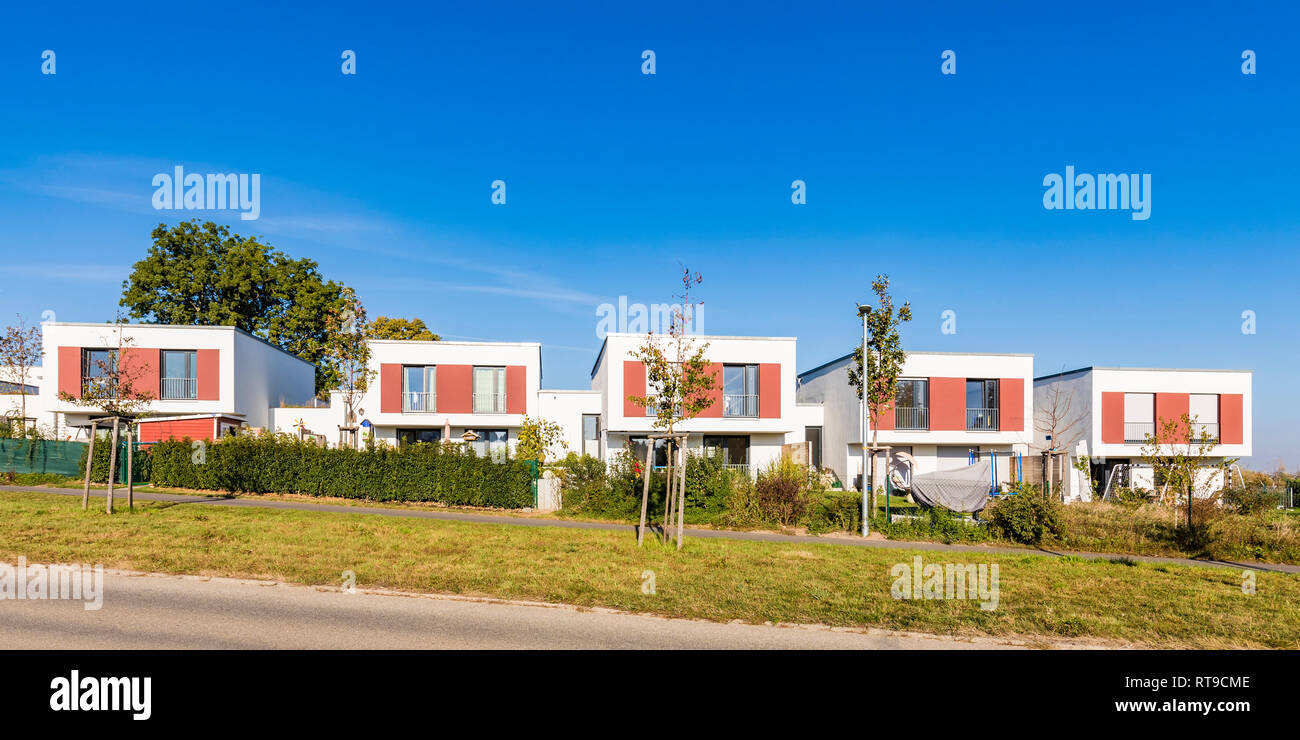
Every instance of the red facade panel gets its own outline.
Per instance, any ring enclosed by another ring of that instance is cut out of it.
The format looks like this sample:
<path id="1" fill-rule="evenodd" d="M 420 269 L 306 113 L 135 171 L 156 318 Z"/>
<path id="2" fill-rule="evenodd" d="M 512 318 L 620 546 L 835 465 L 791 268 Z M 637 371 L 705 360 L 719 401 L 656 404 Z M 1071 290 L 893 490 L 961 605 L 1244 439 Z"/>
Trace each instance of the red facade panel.
<path id="1" fill-rule="evenodd" d="M 1024 411 L 1025 393 L 1025 384 L 1023 378 L 1001 378 L 999 382 L 999 429 L 1003 431 L 1024 431 L 1025 427 Z"/>
<path id="2" fill-rule="evenodd" d="M 506 367 L 506 412 L 510 414 L 526 414 L 527 385 L 526 380 L 526 366 L 512 366 Z"/>
<path id="3" fill-rule="evenodd" d="M 1225 444 L 1244 444 L 1244 398 L 1242 394 L 1220 394 L 1219 400 L 1220 443 Z"/>
<path id="4" fill-rule="evenodd" d="M 473 413 L 473 365 L 448 365 L 438 364 L 436 374 L 436 408 L 439 413 Z"/>
<path id="5" fill-rule="evenodd" d="M 710 370 L 714 378 L 714 387 L 709 393 L 710 405 L 697 415 L 701 418 L 719 418 L 723 416 L 724 407 L 723 394 L 724 390 L 723 383 L 723 365 L 719 363 L 710 363 Z"/>
<path id="6" fill-rule="evenodd" d="M 129 381 L 130 391 L 138 394 L 146 393 L 158 400 L 161 396 L 161 365 L 160 350 L 147 348 L 123 347 L 120 352 L 119 366 L 124 387 Z"/>
<path id="7" fill-rule="evenodd" d="M 930 403 L 930 431 L 958 431 L 966 429 L 966 421 L 965 378 L 930 377 L 929 381 Z"/>
<path id="8" fill-rule="evenodd" d="M 402 365 L 394 363 L 383 363 L 380 367 L 380 413 L 400 413 L 402 409 L 401 395 L 402 391 Z"/>
<path id="9" fill-rule="evenodd" d="M 1101 409 L 1101 442 L 1108 444 L 1123 444 L 1125 439 L 1124 418 L 1124 392 L 1102 392 Z"/>
<path id="10" fill-rule="evenodd" d="M 196 351 L 197 369 L 197 400 L 219 400 L 220 374 L 219 349 L 200 349 Z"/>
<path id="11" fill-rule="evenodd" d="M 644 417 L 646 413 L 645 409 L 629 400 L 627 396 L 644 396 L 646 392 L 646 372 L 643 362 L 629 360 L 624 362 L 623 373 L 623 415 L 630 418 L 639 417 Z"/>
<path id="12" fill-rule="evenodd" d="M 759 418 L 779 418 L 781 414 L 781 394 L 782 388 L 781 367 L 779 363 L 761 363 L 759 367 Z"/>
<path id="13" fill-rule="evenodd" d="M 1190 432 L 1182 421 L 1183 416 L 1189 414 L 1190 400 L 1190 393 L 1155 393 L 1155 416 L 1156 424 L 1155 435 L 1165 441 L 1185 441 L 1185 435 Z M 1172 421 L 1177 423 L 1176 440 L 1164 440 L 1164 425 Z"/>
<path id="14" fill-rule="evenodd" d="M 59 393 L 68 395 L 74 398 L 80 398 L 81 394 L 82 366 L 82 351 L 80 347 L 69 347 L 59 346 L 57 352 L 58 369 L 57 374 L 57 388 Z"/>
<path id="15" fill-rule="evenodd" d="M 216 418 L 201 418 L 167 421 L 143 421 L 138 424 L 140 442 L 147 443 L 155 443 L 174 438 L 179 439 L 189 438 L 193 440 L 214 440 Z"/>

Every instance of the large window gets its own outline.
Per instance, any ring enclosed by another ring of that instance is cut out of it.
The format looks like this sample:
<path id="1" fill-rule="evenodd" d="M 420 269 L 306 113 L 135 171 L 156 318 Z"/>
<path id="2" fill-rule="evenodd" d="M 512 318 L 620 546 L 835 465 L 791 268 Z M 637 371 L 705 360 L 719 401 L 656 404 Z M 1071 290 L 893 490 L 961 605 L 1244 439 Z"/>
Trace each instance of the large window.
<path id="1" fill-rule="evenodd" d="M 895 429 L 902 430 L 928 430 L 928 381 L 924 379 L 900 379 L 898 382 L 894 409 L 895 423 Z"/>
<path id="2" fill-rule="evenodd" d="M 508 431 L 504 429 L 473 429 L 472 432 L 477 436 L 477 440 L 471 443 L 471 447 L 479 457 L 488 457 L 498 460 L 504 459 L 507 453 L 508 445 Z"/>
<path id="3" fill-rule="evenodd" d="M 502 367 L 474 367 L 473 372 L 473 409 L 475 413 L 505 413 L 506 405 L 506 369 Z"/>
<path id="4" fill-rule="evenodd" d="M 705 454 L 710 456 L 721 453 L 723 463 L 727 468 L 748 470 L 749 460 L 750 439 L 748 435 L 706 435 L 703 439 L 703 445 Z"/>
<path id="5" fill-rule="evenodd" d="M 823 428 L 820 426 L 805 426 L 805 440 L 809 443 L 810 453 L 810 464 L 816 470 L 820 470 L 822 463 L 822 434 Z"/>
<path id="6" fill-rule="evenodd" d="M 967 379 L 966 384 L 967 430 L 998 430 L 998 381 L 986 379 L 977 380 Z"/>
<path id="7" fill-rule="evenodd" d="M 647 436 L 630 436 L 628 440 L 628 452 L 638 464 L 643 465 L 646 457 L 649 440 Z M 654 456 L 652 462 L 653 467 L 658 468 L 667 467 L 667 439 L 656 439 L 654 449 Z"/>
<path id="8" fill-rule="evenodd" d="M 596 414 L 583 414 L 582 419 L 582 453 L 594 457 L 600 457 L 600 416 Z"/>
<path id="9" fill-rule="evenodd" d="M 723 370 L 724 416 L 739 417 L 758 417 L 759 402 L 758 366 L 753 364 L 746 365 L 724 365 Z"/>
<path id="10" fill-rule="evenodd" d="M 436 410 L 436 366 L 403 366 L 403 385 L 402 408 L 403 412 L 422 412 L 431 413 Z"/>
<path id="11" fill-rule="evenodd" d="M 82 349 L 82 380 L 83 394 L 111 394 L 115 392 L 115 385 L 118 372 L 118 358 L 116 349 Z"/>
<path id="12" fill-rule="evenodd" d="M 442 430 L 437 428 L 402 429 L 400 427 L 396 432 L 397 438 L 399 445 L 414 443 L 435 443 L 441 441 L 442 437 Z"/>
<path id="13" fill-rule="evenodd" d="M 1189 401 L 1189 416 L 1192 421 L 1191 438 L 1193 442 L 1199 442 L 1203 434 L 1210 441 L 1217 442 L 1219 438 L 1219 396 L 1215 394 L 1190 394 Z"/>
<path id="14" fill-rule="evenodd" d="M 161 389 L 161 398 L 167 400 L 192 400 L 197 398 L 197 376 L 196 351 L 188 350 L 164 350 L 161 354 L 162 366 Z"/>
<path id="15" fill-rule="evenodd" d="M 1124 440 L 1126 444 L 1144 444 L 1148 436 L 1156 434 L 1154 419 L 1154 394 L 1148 393 L 1124 393 Z"/>

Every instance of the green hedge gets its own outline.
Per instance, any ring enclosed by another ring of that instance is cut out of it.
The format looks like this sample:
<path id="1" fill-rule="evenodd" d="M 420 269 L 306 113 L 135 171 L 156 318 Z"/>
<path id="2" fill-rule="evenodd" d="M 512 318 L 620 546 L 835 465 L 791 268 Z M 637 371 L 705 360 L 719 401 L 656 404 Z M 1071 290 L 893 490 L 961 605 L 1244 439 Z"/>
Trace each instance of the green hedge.
<path id="1" fill-rule="evenodd" d="M 94 451 L 94 459 L 91 471 L 91 481 L 97 483 L 107 483 L 111 446 L 109 439 L 101 438 L 96 440 Z M 132 477 L 136 483 L 145 483 L 150 481 L 151 474 L 150 455 L 147 447 L 137 446 L 132 460 Z M 125 466 L 126 442 L 120 442 L 118 448 L 118 453 L 115 465 L 117 472 L 116 479 L 118 483 L 125 484 L 126 480 Z M 78 464 L 77 477 L 84 479 L 86 460 L 89 448 L 89 444 L 81 443 L 82 447 Z"/>
<path id="2" fill-rule="evenodd" d="M 452 505 L 510 508 L 532 507 L 532 474 L 528 462 L 516 459 L 496 460 L 479 456 L 461 445 L 408 444 L 396 449 L 380 446 L 370 450 L 332 449 L 283 437 L 273 438 L 231 437 L 216 443 L 206 443 L 200 456 L 190 440 L 172 440 L 156 444 L 151 451 L 153 485 L 247 493 L 291 493 L 384 501 L 434 501 Z"/>

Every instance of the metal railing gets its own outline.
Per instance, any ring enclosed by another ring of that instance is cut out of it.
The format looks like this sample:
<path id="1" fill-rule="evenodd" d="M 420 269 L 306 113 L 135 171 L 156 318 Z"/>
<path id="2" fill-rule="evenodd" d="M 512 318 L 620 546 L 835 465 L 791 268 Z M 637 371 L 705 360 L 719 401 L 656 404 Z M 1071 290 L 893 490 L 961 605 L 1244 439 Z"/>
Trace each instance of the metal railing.
<path id="1" fill-rule="evenodd" d="M 1154 422 L 1124 422 L 1124 444 L 1145 444 L 1148 436 L 1154 434 L 1155 430 Z"/>
<path id="2" fill-rule="evenodd" d="M 928 407 L 894 407 L 894 429 L 899 430 L 928 430 Z"/>
<path id="3" fill-rule="evenodd" d="M 433 413 L 436 409 L 436 393 L 432 392 L 404 392 L 402 395 L 403 399 L 402 404 L 402 411 L 413 413 Z"/>
<path id="4" fill-rule="evenodd" d="M 994 408 L 968 408 L 966 414 L 966 430 L 988 430 L 995 431 L 999 429 L 998 420 L 998 409 Z"/>
<path id="5" fill-rule="evenodd" d="M 161 398 L 165 400 L 193 400 L 197 398 L 197 378 L 161 378 Z"/>
<path id="6" fill-rule="evenodd" d="M 475 413 L 505 413 L 506 403 L 506 394 L 502 393 L 473 393 L 473 409 Z"/>
<path id="7" fill-rule="evenodd" d="M 749 474 L 750 468 L 747 463 L 734 464 L 728 463 L 723 466 L 725 469 L 743 473 L 747 475 Z"/>
<path id="8" fill-rule="evenodd" d="M 725 394 L 723 398 L 723 417 L 757 417 L 759 413 L 759 395 Z"/>
<path id="9" fill-rule="evenodd" d="M 1191 424 L 1191 443 L 1200 443 L 1203 432 L 1210 443 L 1219 443 L 1219 423 L 1195 422 Z"/>

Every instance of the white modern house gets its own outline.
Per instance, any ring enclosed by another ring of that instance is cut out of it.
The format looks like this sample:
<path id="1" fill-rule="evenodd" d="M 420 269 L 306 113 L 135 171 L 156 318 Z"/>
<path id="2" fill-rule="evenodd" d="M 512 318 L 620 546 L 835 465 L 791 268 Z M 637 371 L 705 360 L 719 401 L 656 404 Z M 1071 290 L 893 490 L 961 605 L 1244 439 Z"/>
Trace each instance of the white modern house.
<path id="1" fill-rule="evenodd" d="M 986 457 L 994 458 L 999 484 L 1014 480 L 1017 455 L 1026 455 L 1031 440 L 1033 356 L 1028 354 L 962 353 L 909 351 L 897 386 L 894 404 L 878 419 L 874 431 L 869 416 L 865 428 L 867 446 L 875 433 L 877 445 L 890 448 L 891 459 L 886 467 L 883 452 L 878 456 L 876 486 L 881 486 L 887 469 L 903 468 L 910 476 L 963 467 Z M 861 491 L 864 468 L 864 430 L 862 405 L 847 377 L 854 355 L 849 354 L 799 374 L 796 394 L 798 402 L 822 406 L 822 464 L 848 486 Z"/>
<path id="2" fill-rule="evenodd" d="M 1151 467 L 1143 462 L 1143 448 L 1152 434 L 1190 454 L 1198 454 L 1202 433 L 1215 443 L 1203 457 L 1207 466 L 1252 455 L 1252 372 L 1247 370 L 1134 368 L 1090 366 L 1036 378 L 1034 382 L 1036 425 L 1039 429 L 1036 447 L 1047 447 L 1046 430 L 1052 416 L 1061 417 L 1058 425 L 1072 428 L 1068 439 L 1058 440 L 1056 446 L 1068 450 L 1071 461 L 1084 454 L 1091 458 L 1091 476 L 1103 493 L 1111 486 L 1158 489 Z M 1072 475 L 1066 493 L 1067 499 L 1088 496 L 1086 478 Z M 1206 490 L 1221 488 L 1225 482 L 1221 474 L 1206 474 Z M 1172 421 L 1177 427 L 1175 440 L 1165 440 L 1164 426 Z M 1192 423 L 1190 430 L 1182 427 L 1181 420 L 1185 414 Z M 1052 411 L 1069 408 L 1067 413 Z"/>
<path id="3" fill-rule="evenodd" d="M 514 446 L 525 415 L 538 416 L 542 347 L 536 343 L 375 340 L 370 342 L 372 378 L 367 391 L 356 398 L 354 408 L 362 437 L 371 436 L 378 442 L 393 445 L 405 442 L 470 441 L 480 454 L 495 454 Z M 340 392 L 334 391 L 328 408 L 285 407 L 272 409 L 272 429 L 295 436 L 320 435 L 331 444 L 338 444 L 345 426 L 346 406 Z"/>
<path id="4" fill-rule="evenodd" d="M 115 371 L 121 382 L 129 382 L 136 393 L 147 394 L 153 399 L 146 407 L 148 417 L 140 425 L 140 441 L 149 442 L 174 436 L 213 440 L 241 426 L 266 427 L 270 422 L 270 406 L 284 402 L 305 402 L 313 396 L 314 365 L 234 327 L 48 322 L 42 324 L 44 358 L 39 393 L 39 424 L 48 426 L 59 439 L 85 439 L 89 420 L 105 415 L 102 409 L 77 403 L 89 386 L 108 382 Z"/>
<path id="5" fill-rule="evenodd" d="M 712 404 L 694 418 L 684 421 L 676 430 L 688 433 L 688 449 L 709 453 L 720 451 L 725 465 L 754 473 L 782 455 L 783 445 L 805 441 L 809 422 L 820 424 L 820 409 L 798 408 L 794 393 L 796 339 L 792 337 L 751 337 L 692 335 L 689 339 L 698 345 L 707 344 L 705 354 L 716 380 Z M 636 349 L 645 342 L 646 334 L 607 333 L 591 372 L 592 389 L 599 400 L 599 408 L 584 416 L 584 436 L 595 435 L 602 459 L 629 451 L 644 460 L 649 436 L 656 433 L 654 412 L 629 400 L 629 396 L 654 396 L 655 389 L 648 386 L 645 366 L 636 356 Z M 666 465 L 666 448 L 661 441 L 656 452 L 655 465 Z"/>

